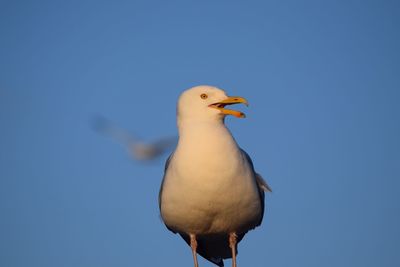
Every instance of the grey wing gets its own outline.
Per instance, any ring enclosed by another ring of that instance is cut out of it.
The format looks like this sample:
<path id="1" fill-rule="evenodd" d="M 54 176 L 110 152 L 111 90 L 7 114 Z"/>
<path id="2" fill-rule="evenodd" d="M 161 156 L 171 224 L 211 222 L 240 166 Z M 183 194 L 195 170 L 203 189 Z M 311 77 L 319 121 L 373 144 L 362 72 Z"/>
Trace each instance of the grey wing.
<path id="1" fill-rule="evenodd" d="M 263 219 L 264 212 L 265 208 L 265 192 L 269 191 L 271 192 L 272 191 L 266 182 L 262 177 L 262 176 L 255 171 L 253 163 L 250 157 L 247 153 L 247 152 L 242 149 L 241 150 L 241 151 L 250 165 L 255 177 L 259 191 L 259 197 L 262 209 L 262 215 L 257 225 L 257 226 L 260 225 Z"/>
<path id="2" fill-rule="evenodd" d="M 150 161 L 160 156 L 166 152 L 171 151 L 173 147 L 176 143 L 176 137 L 171 137 L 163 138 L 151 143 L 144 142 L 134 135 L 123 128 L 119 127 L 113 123 L 109 120 L 99 115 L 94 118 L 92 123 L 93 129 L 99 133 L 106 135 L 110 137 L 123 145 L 134 158 L 138 160 L 146 161 Z"/>
<path id="3" fill-rule="evenodd" d="M 92 121 L 92 126 L 95 131 L 102 134 L 109 136 L 129 148 L 132 144 L 136 144 L 139 140 L 126 130 L 117 126 L 109 120 L 104 117 L 100 115 L 95 116 Z"/>
<path id="4" fill-rule="evenodd" d="M 160 213 L 161 213 L 162 196 L 164 183 L 167 170 L 170 163 L 170 161 L 173 155 L 173 152 L 167 159 L 165 163 L 164 169 L 164 173 L 160 188 L 158 197 L 158 201 Z M 176 231 L 172 230 L 168 225 L 164 223 L 166 225 L 167 229 L 176 234 Z M 161 219 L 163 218 L 160 215 Z"/>
<path id="5" fill-rule="evenodd" d="M 164 183 L 165 179 L 165 177 L 170 161 L 172 157 L 173 153 L 171 154 L 170 154 L 165 163 L 164 170 L 164 172 L 162 182 L 160 188 L 158 198 L 159 206 L 160 212 L 161 210 L 162 195 Z"/>
<path id="6" fill-rule="evenodd" d="M 176 138 L 174 137 L 168 137 L 160 139 L 158 141 L 151 143 L 139 143 L 135 146 L 133 147 L 134 149 L 134 153 L 137 158 L 147 160 L 151 160 L 156 158 L 168 151 L 171 151 L 176 145 Z"/>
<path id="7" fill-rule="evenodd" d="M 151 145 L 153 145 L 159 149 L 159 150 L 163 152 L 166 151 L 172 151 L 173 149 L 177 144 L 177 138 L 175 137 L 165 137 L 156 141 Z"/>

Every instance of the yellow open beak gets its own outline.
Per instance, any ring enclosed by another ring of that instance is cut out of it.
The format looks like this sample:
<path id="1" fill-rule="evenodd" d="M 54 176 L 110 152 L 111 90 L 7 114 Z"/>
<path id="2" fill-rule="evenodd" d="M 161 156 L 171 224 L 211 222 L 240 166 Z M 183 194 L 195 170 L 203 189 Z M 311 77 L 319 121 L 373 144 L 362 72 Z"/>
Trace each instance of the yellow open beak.
<path id="1" fill-rule="evenodd" d="M 229 97 L 219 102 L 209 105 L 209 107 L 215 108 L 219 110 L 220 110 L 220 112 L 226 115 L 232 115 L 239 118 L 245 118 L 245 114 L 242 112 L 234 110 L 226 109 L 225 108 L 226 105 L 230 105 L 237 104 L 241 103 L 246 105 L 247 106 L 248 106 L 248 102 L 245 98 L 236 96 L 231 96 L 233 97 Z"/>

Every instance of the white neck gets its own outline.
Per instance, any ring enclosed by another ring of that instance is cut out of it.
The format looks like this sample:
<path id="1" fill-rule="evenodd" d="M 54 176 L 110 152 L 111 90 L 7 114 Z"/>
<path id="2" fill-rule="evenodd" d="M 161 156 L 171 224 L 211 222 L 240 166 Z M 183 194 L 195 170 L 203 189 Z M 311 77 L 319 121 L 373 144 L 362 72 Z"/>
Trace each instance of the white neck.
<path id="1" fill-rule="evenodd" d="M 230 162 L 235 164 L 239 160 L 241 159 L 239 148 L 235 140 L 226 126 L 224 124 L 222 119 L 218 122 L 214 121 L 181 121 L 178 126 L 179 130 L 179 141 L 175 153 L 180 155 L 180 156 L 188 159 L 187 164 L 195 164 L 202 167 L 202 163 L 210 169 L 213 164 L 217 162 Z"/>

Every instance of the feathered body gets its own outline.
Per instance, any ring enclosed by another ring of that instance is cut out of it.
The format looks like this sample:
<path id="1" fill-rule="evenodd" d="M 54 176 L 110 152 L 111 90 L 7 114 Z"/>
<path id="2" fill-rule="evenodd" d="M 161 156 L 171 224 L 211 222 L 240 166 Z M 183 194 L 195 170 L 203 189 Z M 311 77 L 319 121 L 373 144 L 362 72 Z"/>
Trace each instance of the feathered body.
<path id="1" fill-rule="evenodd" d="M 233 137 L 224 124 L 224 117 L 216 116 L 205 117 L 199 116 L 180 116 L 178 107 L 178 119 L 179 139 L 176 149 L 169 158 L 166 165 L 164 177 L 160 192 L 159 200 L 161 215 L 164 222 L 170 230 L 181 235 L 189 245 L 189 234 L 196 235 L 198 243 L 198 253 L 219 266 L 223 266 L 223 259 L 232 257 L 229 245 L 228 238 L 229 233 L 236 233 L 239 242 L 246 232 L 259 225 L 262 221 L 264 210 L 264 192 L 259 182 L 261 178 L 255 173 L 252 162 L 246 152 L 240 149 Z"/>

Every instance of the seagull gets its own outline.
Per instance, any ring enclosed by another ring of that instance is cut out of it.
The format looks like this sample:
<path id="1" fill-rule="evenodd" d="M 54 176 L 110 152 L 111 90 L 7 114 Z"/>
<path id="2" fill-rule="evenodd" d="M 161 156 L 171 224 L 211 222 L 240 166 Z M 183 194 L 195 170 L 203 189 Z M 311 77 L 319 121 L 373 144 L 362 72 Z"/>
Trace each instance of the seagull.
<path id="1" fill-rule="evenodd" d="M 232 266 L 236 267 L 237 246 L 247 232 L 261 224 L 264 212 L 264 193 L 272 190 L 260 175 L 255 172 L 251 158 L 244 150 L 240 148 L 224 123 L 225 116 L 230 115 L 240 118 L 244 118 L 245 114 L 239 111 L 227 109 L 224 106 L 242 103 L 248 105 L 247 99 L 235 96 L 228 97 L 223 90 L 212 86 L 196 86 L 185 91 L 180 95 L 177 106 L 177 122 L 179 138 L 176 148 L 166 161 L 164 174 L 159 194 L 159 205 L 161 217 L 167 228 L 174 233 L 178 233 L 191 248 L 195 267 L 198 267 L 197 253 L 209 261 L 221 267 L 224 266 L 223 259 L 232 258 Z"/>
<path id="2" fill-rule="evenodd" d="M 96 116 L 92 122 L 94 130 L 98 132 L 109 136 L 121 143 L 127 148 L 128 152 L 132 155 L 134 159 L 141 161 L 150 161 L 155 159 L 159 157 L 168 151 L 172 151 L 173 146 L 176 144 L 176 137 L 167 137 L 161 138 L 151 143 L 144 142 L 126 130 L 115 125 L 107 119 L 101 116 Z"/>

